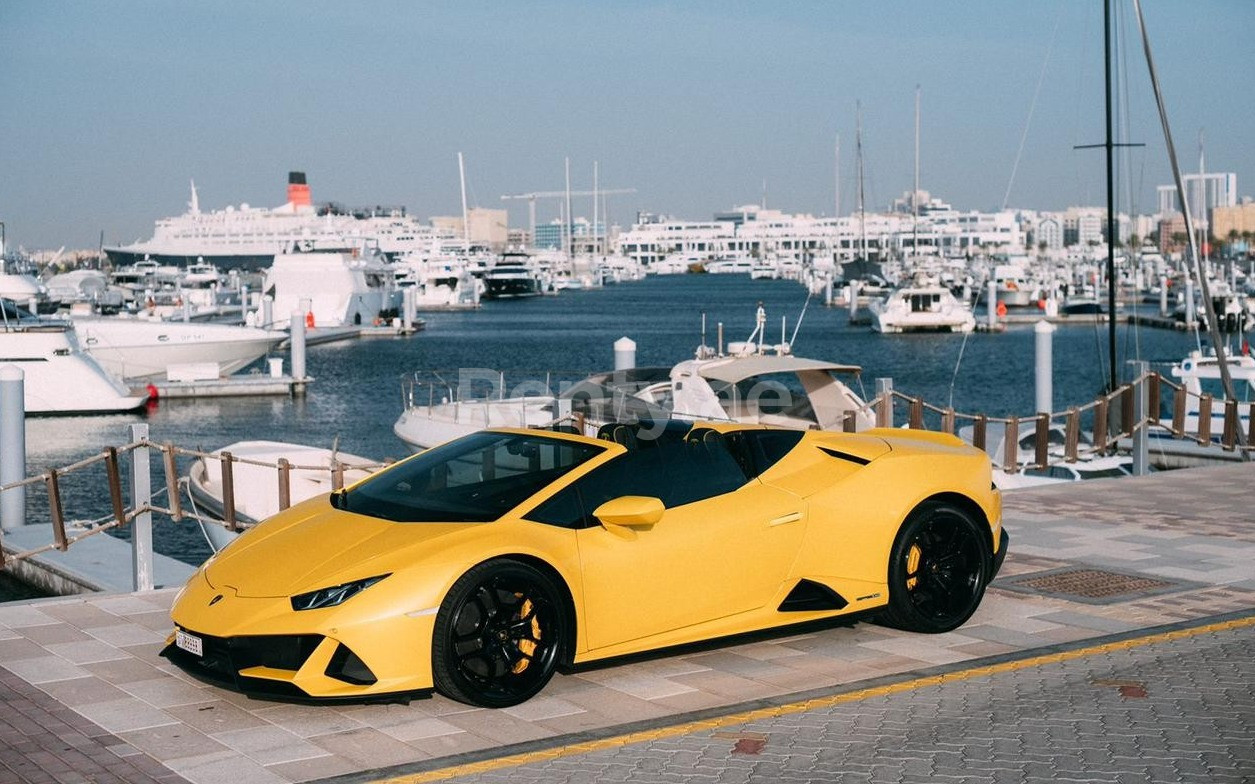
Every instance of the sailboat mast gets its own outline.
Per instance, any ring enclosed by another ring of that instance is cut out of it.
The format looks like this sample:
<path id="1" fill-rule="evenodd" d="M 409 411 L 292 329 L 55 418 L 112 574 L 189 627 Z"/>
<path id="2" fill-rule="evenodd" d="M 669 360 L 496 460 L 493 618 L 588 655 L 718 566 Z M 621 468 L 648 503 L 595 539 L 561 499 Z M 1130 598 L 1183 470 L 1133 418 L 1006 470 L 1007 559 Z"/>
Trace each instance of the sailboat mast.
<path id="1" fill-rule="evenodd" d="M 598 167 L 598 162 L 594 160 L 593 183 L 593 224 L 592 228 L 594 245 L 594 255 L 601 255 L 600 238 L 598 232 Z"/>
<path id="2" fill-rule="evenodd" d="M 462 152 L 458 152 L 458 161 L 461 189 L 462 216 L 463 224 L 463 234 L 464 250 L 469 250 L 469 229 L 468 214 L 463 154 Z"/>
<path id="3" fill-rule="evenodd" d="M 834 219 L 840 217 L 840 148 L 840 135 L 838 132 L 836 136 L 834 158 L 834 211 L 833 215 Z"/>
<path id="4" fill-rule="evenodd" d="M 1106 164 L 1107 225 L 1108 326 L 1109 370 L 1109 392 L 1117 389 L 1116 328 L 1116 287 L 1114 253 L 1116 238 L 1116 219 L 1114 203 L 1113 105 L 1111 34 L 1111 0 L 1104 0 L 1105 101 L 1106 123 L 1106 139 L 1105 144 Z"/>
<path id="5" fill-rule="evenodd" d="M 861 257 L 867 260 L 867 244 L 865 218 L 864 189 L 864 173 L 861 130 L 861 102 L 856 102 L 856 149 L 858 184 L 857 194 L 860 229 Z"/>
<path id="6" fill-rule="evenodd" d="M 918 203 L 920 183 L 919 171 L 920 153 L 920 94 L 921 88 L 917 84 L 915 99 L 915 138 L 914 161 L 914 183 L 912 196 L 913 220 L 913 239 L 912 254 L 918 257 L 918 224 L 919 212 Z"/>
<path id="7" fill-rule="evenodd" d="M 565 217 L 564 221 L 566 236 L 565 248 L 569 258 L 574 259 L 573 220 L 571 210 L 571 201 L 570 168 L 569 157 L 565 157 Z"/>

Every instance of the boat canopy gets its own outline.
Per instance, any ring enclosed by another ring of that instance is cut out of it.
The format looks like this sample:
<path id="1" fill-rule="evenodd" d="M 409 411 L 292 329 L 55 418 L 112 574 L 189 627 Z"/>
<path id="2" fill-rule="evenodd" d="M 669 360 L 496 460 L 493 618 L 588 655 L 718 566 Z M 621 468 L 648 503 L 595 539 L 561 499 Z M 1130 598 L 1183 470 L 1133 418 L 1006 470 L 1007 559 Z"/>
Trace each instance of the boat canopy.
<path id="1" fill-rule="evenodd" d="M 716 362 L 704 365 L 697 370 L 698 374 L 705 379 L 735 384 L 748 378 L 771 373 L 796 373 L 806 371 L 825 371 L 837 373 L 858 375 L 861 371 L 861 366 L 839 364 L 791 356 L 763 355 L 728 359 L 726 362 Z"/>

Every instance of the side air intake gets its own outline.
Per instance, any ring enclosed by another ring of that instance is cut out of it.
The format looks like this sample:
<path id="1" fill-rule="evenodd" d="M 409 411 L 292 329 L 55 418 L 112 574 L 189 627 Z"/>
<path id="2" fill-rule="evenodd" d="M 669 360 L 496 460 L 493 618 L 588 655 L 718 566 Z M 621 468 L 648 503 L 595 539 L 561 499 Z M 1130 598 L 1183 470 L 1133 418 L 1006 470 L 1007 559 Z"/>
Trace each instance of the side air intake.
<path id="1" fill-rule="evenodd" d="M 779 608 L 779 612 L 793 612 L 838 610 L 842 609 L 848 605 L 848 601 L 828 586 L 802 578 L 783 601 Z"/>

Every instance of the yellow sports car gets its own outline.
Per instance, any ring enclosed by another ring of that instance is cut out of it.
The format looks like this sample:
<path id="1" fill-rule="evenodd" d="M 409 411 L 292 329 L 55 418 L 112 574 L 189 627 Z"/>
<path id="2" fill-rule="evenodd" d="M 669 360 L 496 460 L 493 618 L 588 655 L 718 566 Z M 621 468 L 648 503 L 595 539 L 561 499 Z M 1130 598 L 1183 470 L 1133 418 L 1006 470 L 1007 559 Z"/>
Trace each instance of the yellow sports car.
<path id="1" fill-rule="evenodd" d="M 412 457 L 340 491 L 303 502 L 250 529 L 199 569 L 176 599 L 171 615 L 176 628 L 162 654 L 194 674 L 247 693 L 284 699 L 402 699 L 437 691 L 453 699 L 486 707 L 514 706 L 539 692 L 559 667 L 856 613 L 908 630 L 944 633 L 972 615 L 1005 556 L 1007 536 L 1001 529 L 1001 501 L 987 456 L 947 434 L 885 429 L 852 434 L 704 423 L 644 422 L 604 427 L 599 438 L 536 430 L 484 430 Z"/>

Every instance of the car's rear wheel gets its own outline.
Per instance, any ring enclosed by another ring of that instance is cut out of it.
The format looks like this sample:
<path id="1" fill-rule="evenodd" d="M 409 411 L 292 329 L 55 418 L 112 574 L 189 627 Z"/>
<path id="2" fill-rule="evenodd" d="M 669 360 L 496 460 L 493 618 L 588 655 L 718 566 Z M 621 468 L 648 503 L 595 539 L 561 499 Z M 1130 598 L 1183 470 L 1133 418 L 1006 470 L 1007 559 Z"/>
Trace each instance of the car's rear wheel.
<path id="1" fill-rule="evenodd" d="M 458 579 L 444 599 L 437 614 L 432 645 L 433 678 L 436 690 L 453 699 L 477 706 L 499 708 L 518 704 L 537 694 L 551 678 L 559 660 L 567 625 L 561 591 L 550 577 L 534 567 L 518 561 L 503 559 L 479 564 Z"/>
<path id="2" fill-rule="evenodd" d="M 989 568 L 989 533 L 965 510 L 948 503 L 928 502 L 915 509 L 900 529 L 892 550 L 889 565 L 889 605 L 881 619 L 889 625 L 916 632 L 937 633 L 950 631 L 965 623 L 975 611 L 983 596 Z"/>

